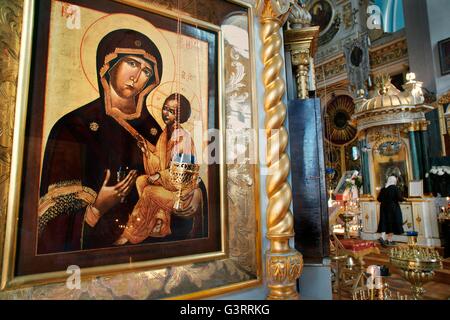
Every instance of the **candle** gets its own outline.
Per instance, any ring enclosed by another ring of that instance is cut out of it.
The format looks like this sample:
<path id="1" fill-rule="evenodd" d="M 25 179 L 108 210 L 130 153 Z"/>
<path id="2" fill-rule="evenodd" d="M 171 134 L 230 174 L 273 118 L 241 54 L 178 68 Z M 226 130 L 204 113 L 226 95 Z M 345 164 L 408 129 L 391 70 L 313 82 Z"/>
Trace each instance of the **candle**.
<path id="1" fill-rule="evenodd" d="M 375 279 L 375 289 L 382 289 L 383 285 L 382 278 L 381 276 L 377 276 Z"/>
<path id="2" fill-rule="evenodd" d="M 308 90 L 310 91 L 314 91 L 316 90 L 315 79 L 314 60 L 312 57 L 310 57 L 308 75 Z"/>

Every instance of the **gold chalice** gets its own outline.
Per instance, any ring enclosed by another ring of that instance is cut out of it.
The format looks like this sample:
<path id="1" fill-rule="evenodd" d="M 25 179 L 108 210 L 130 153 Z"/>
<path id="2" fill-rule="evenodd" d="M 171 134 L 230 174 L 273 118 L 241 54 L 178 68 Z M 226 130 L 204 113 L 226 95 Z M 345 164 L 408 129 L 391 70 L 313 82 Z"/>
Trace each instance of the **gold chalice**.
<path id="1" fill-rule="evenodd" d="M 172 183 L 177 189 L 177 195 L 176 200 L 173 207 L 174 211 L 181 211 L 183 208 L 182 194 L 185 194 L 197 188 L 198 183 L 199 169 L 199 165 L 194 163 L 184 162 L 183 157 L 175 159 L 171 163 L 169 169 L 170 178 Z"/>
<path id="2" fill-rule="evenodd" d="M 354 213 L 348 212 L 342 212 L 344 213 L 340 214 L 340 218 L 344 221 L 344 238 L 346 239 L 350 239 L 350 232 L 349 223 L 354 219 L 355 215 Z"/>

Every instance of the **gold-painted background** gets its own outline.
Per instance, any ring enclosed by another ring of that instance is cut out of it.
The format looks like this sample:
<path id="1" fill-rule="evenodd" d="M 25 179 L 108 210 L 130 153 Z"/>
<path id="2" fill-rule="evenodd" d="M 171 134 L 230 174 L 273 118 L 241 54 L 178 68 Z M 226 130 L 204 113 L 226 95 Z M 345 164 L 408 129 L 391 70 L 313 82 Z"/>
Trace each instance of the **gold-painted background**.
<path id="1" fill-rule="evenodd" d="M 228 218 L 227 225 L 229 232 L 226 237 L 228 242 L 230 257 L 222 260 L 177 266 L 171 266 L 163 269 L 126 273 L 109 276 L 101 276 L 82 280 L 81 290 L 71 290 L 66 288 L 65 283 L 57 283 L 0 292 L 0 299 L 155 299 L 177 297 L 197 298 L 215 294 L 219 294 L 255 285 L 261 283 L 261 276 L 259 220 L 259 191 L 258 179 L 255 173 L 258 169 L 256 165 L 246 164 L 241 166 L 229 165 L 226 171 L 229 178 L 227 184 Z M 0 257 L 3 251 L 11 153 L 15 99 L 17 87 L 18 64 L 23 0 L 0 0 L 0 54 L 4 55 L 0 61 L 0 93 L 2 100 L 0 107 L 1 134 L 0 139 L 0 200 Z M 244 75 L 241 81 L 243 85 L 225 100 L 226 127 L 231 128 L 242 125 L 240 120 L 250 117 L 250 127 L 254 127 L 257 117 L 252 94 L 254 79 L 252 79 L 252 64 L 251 59 L 235 56 L 235 60 L 225 59 L 225 84 L 233 82 L 232 78 L 236 73 L 236 62 L 241 63 L 244 68 Z M 236 114 L 233 98 L 245 96 L 245 102 Z M 247 141 L 244 147 L 257 154 L 257 148 L 251 148 Z M 231 44 L 225 41 L 225 52 L 230 53 Z M 250 53 L 253 54 L 252 44 L 249 43 Z"/>

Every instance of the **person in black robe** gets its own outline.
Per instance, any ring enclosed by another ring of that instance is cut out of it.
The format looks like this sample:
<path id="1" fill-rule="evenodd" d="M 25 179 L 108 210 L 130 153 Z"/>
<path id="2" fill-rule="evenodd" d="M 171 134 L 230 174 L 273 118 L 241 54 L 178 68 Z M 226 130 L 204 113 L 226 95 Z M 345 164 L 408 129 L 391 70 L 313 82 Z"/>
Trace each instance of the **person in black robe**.
<path id="1" fill-rule="evenodd" d="M 379 240 L 382 245 L 393 245 L 394 243 L 392 240 L 393 234 L 400 235 L 404 233 L 403 226 L 401 209 L 399 203 L 404 200 L 399 188 L 396 186 L 397 182 L 397 178 L 394 176 L 389 176 L 388 180 L 384 188 L 381 189 L 377 199 L 380 203 L 380 218 L 377 232 L 382 234 Z M 386 233 L 387 235 L 387 242 L 386 239 Z"/>
<path id="2" fill-rule="evenodd" d="M 160 84 L 163 68 L 161 55 L 156 45 L 144 35 L 134 30 L 120 29 L 109 33 L 99 43 L 96 57 L 99 93 L 99 98 L 67 114 L 57 121 L 51 130 L 46 144 L 40 186 L 40 199 L 38 217 L 39 233 L 37 250 L 39 254 L 107 247 L 111 247 L 121 234 L 138 199 L 135 183 L 136 177 L 144 172 L 143 159 L 143 145 L 155 145 L 162 131 L 156 120 L 149 113 L 145 105 L 148 94 Z M 195 212 L 202 202 L 202 192 L 196 189 L 190 197 L 191 204 L 186 207 L 184 214 Z M 188 225 L 185 229 L 190 230 Z"/>

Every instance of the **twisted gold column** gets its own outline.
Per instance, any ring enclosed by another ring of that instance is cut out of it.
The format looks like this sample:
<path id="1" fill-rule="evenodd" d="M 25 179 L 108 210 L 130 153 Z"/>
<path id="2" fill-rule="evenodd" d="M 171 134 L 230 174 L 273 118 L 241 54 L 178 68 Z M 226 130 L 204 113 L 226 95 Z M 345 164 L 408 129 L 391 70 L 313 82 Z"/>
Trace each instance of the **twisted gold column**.
<path id="1" fill-rule="evenodd" d="M 289 209 L 292 198 L 291 188 L 286 179 L 290 170 L 290 160 L 285 152 L 288 141 L 288 134 L 284 125 L 287 110 L 282 98 L 285 92 L 285 82 L 279 75 L 283 65 L 283 59 L 280 52 L 282 42 L 278 31 L 286 20 L 288 9 L 281 15 L 279 8 L 272 7 L 279 1 L 264 0 L 258 2 L 257 9 L 260 13 L 261 30 L 260 36 L 263 43 L 262 56 L 264 66 L 263 79 L 265 88 L 264 107 L 266 115 L 265 122 L 265 127 L 267 138 L 267 149 L 266 158 L 269 171 L 266 182 L 266 186 L 269 202 L 267 209 L 267 237 L 270 242 L 270 246 L 266 253 L 266 268 L 267 280 L 269 291 L 267 299 L 295 299 L 299 297 L 296 288 L 296 279 L 300 276 L 303 265 L 303 260 L 301 254 L 290 247 L 289 240 L 294 237 L 293 226 L 293 216 Z"/>

